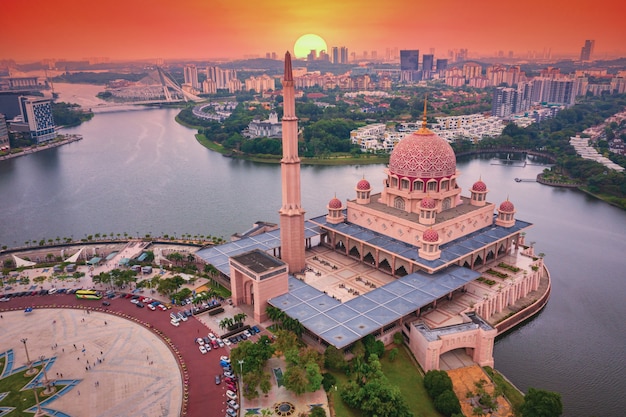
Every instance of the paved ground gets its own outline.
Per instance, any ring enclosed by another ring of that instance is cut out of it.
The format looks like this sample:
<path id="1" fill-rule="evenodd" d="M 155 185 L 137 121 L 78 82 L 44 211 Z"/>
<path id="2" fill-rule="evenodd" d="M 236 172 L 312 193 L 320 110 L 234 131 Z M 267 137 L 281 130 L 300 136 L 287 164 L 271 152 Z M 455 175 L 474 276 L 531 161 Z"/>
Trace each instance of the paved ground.
<path id="1" fill-rule="evenodd" d="M 60 381 L 73 380 L 79 381 L 72 390 L 62 395 L 47 407 L 74 416 L 170 416 L 179 414 L 183 393 L 181 376 L 176 359 L 163 341 L 151 331 L 128 320 L 114 315 L 75 309 L 37 309 L 27 314 L 22 311 L 3 312 L 0 321 L 0 353 L 13 349 L 15 367 L 24 366 L 27 362 L 24 346 L 19 340 L 26 337 L 29 356 L 32 361 L 44 356 L 46 361 L 54 358 L 53 364 L 47 371 L 48 378 Z"/>

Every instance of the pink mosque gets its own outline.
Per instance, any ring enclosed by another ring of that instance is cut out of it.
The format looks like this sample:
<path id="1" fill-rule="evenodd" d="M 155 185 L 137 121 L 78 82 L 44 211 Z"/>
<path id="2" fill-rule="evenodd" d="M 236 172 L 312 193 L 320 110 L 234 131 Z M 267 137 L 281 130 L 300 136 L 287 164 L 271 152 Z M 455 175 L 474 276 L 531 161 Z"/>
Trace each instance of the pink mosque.
<path id="1" fill-rule="evenodd" d="M 427 128 L 425 111 L 421 128 L 398 143 L 393 151 L 378 191 L 364 178 L 356 184 L 354 198 L 343 202 L 336 197 L 329 200 L 327 214 L 306 220 L 301 204 L 300 161 L 298 154 L 294 87 L 290 56 L 285 56 L 282 176 L 282 204 L 279 210 L 280 229 L 200 251 L 196 254 L 219 269 L 230 282 L 234 305 L 252 305 L 255 321 L 267 321 L 266 306 L 273 305 L 301 323 L 305 329 L 304 339 L 319 350 L 331 345 L 348 352 L 355 342 L 370 334 L 389 345 L 400 331 L 423 370 L 440 369 L 448 352 L 459 352 L 481 366 L 493 366 L 493 347 L 495 337 L 543 307 L 549 295 L 549 275 L 542 258 L 534 255 L 532 246 L 524 245 L 524 233 L 532 224 L 516 219 L 514 203 L 507 200 L 498 205 L 488 201 L 488 186 L 478 178 L 465 197 L 457 183 L 456 157 L 450 145 Z"/>

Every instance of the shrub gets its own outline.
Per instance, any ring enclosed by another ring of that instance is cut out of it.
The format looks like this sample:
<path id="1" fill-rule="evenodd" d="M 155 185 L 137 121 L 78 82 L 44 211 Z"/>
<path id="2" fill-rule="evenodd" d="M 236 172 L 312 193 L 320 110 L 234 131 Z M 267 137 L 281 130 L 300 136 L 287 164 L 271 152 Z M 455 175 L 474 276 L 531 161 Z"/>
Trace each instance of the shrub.
<path id="1" fill-rule="evenodd" d="M 424 377 L 424 385 L 428 393 L 432 399 L 436 399 L 439 395 L 448 390 L 452 391 L 452 382 L 449 376 L 445 371 L 435 370 L 431 370 L 426 373 Z"/>
<path id="2" fill-rule="evenodd" d="M 451 390 L 446 390 L 437 397 L 435 398 L 434 403 L 435 408 L 443 415 L 449 417 L 457 413 L 461 413 L 461 408 L 460 403 L 454 392 Z"/>

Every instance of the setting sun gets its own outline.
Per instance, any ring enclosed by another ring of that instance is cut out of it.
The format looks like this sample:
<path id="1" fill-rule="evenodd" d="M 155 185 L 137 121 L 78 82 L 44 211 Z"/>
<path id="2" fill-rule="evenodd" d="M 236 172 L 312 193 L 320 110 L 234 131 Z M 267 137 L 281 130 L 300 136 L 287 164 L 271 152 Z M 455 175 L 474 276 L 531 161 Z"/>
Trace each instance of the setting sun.
<path id="1" fill-rule="evenodd" d="M 327 52 L 327 45 L 323 38 L 317 35 L 313 34 L 305 34 L 300 37 L 295 43 L 294 48 L 294 53 L 295 57 L 299 59 L 306 58 L 309 53 L 314 50 L 319 54 L 322 50 Z"/>

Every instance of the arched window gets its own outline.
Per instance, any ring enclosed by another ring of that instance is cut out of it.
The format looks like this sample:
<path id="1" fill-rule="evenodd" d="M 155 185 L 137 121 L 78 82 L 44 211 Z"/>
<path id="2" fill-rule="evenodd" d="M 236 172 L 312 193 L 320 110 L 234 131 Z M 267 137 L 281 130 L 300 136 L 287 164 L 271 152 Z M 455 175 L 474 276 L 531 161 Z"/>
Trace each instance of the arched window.
<path id="1" fill-rule="evenodd" d="M 397 188 L 398 186 L 398 179 L 394 177 L 392 177 L 392 187 Z"/>
<path id="2" fill-rule="evenodd" d="M 427 187 L 428 191 L 431 191 L 436 192 L 437 190 L 437 182 L 434 180 L 432 180 L 428 182 Z"/>
<path id="3" fill-rule="evenodd" d="M 451 206 L 451 199 L 449 196 L 442 201 L 442 209 L 445 210 L 449 209 Z"/>
<path id="4" fill-rule="evenodd" d="M 449 182 L 448 180 L 444 180 L 442 181 L 441 182 L 441 191 L 448 191 L 449 187 Z"/>
<path id="5" fill-rule="evenodd" d="M 424 192 L 424 185 L 423 181 L 419 180 L 415 180 L 413 183 L 413 190 L 416 191 L 420 192 Z"/>
<path id="6" fill-rule="evenodd" d="M 401 182 L 401 189 L 408 190 L 409 188 L 409 181 L 406 179 L 402 179 Z"/>
<path id="7" fill-rule="evenodd" d="M 404 210 L 405 208 L 405 202 L 403 198 L 401 197 L 396 197 L 394 200 L 394 207 L 398 209 Z"/>

